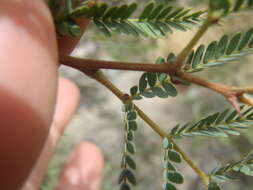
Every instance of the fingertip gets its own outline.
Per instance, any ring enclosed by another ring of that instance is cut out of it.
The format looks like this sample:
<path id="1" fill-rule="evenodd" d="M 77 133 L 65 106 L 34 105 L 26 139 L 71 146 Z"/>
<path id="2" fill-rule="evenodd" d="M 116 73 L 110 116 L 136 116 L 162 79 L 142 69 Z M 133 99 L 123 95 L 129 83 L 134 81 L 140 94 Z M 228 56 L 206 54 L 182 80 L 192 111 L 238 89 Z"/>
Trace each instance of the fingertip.
<path id="1" fill-rule="evenodd" d="M 57 128 L 57 130 L 61 133 L 63 132 L 65 127 L 70 120 L 73 115 L 80 100 L 80 92 L 78 88 L 74 83 L 69 80 L 62 78 L 60 78 L 58 84 L 57 102 L 56 105 L 55 112 L 52 125 Z"/>
<path id="2" fill-rule="evenodd" d="M 100 149 L 96 145 L 87 142 L 83 142 L 83 143 L 76 145 L 74 149 L 64 167 L 63 171 L 62 171 L 59 179 L 58 184 L 55 190 L 83 190 L 81 189 L 90 190 L 99 190 L 102 174 L 104 163 L 103 159 L 103 155 Z"/>

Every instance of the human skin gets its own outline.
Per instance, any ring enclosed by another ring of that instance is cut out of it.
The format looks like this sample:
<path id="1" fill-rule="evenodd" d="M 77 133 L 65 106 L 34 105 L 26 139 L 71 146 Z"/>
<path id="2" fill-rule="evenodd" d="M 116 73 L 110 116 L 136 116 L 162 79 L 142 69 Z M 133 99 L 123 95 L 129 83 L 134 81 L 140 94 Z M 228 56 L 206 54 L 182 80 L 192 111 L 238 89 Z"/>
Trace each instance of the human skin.
<path id="1" fill-rule="evenodd" d="M 0 105 L 0 126 L 1 130 L 0 137 L 0 188 L 6 190 L 19 190 L 26 180 L 29 175 L 28 184 L 37 184 L 31 189 L 38 189 L 38 185 L 35 175 L 41 179 L 46 169 L 49 158 L 53 153 L 54 146 L 63 132 L 65 127 L 71 116 L 78 101 L 79 95 L 77 88 L 70 82 L 62 79 L 58 80 L 58 52 L 56 36 L 54 27 L 50 13 L 45 3 L 41 0 L 1 0 L 0 3 Z M 66 44 L 65 52 L 70 52 L 74 45 L 73 44 Z M 79 149 L 73 151 L 76 151 L 83 155 L 87 155 L 87 149 Z M 101 153 L 97 150 L 97 154 L 92 154 L 101 158 Z M 43 158 L 39 160 L 35 168 L 33 168 L 39 156 Z M 41 156 L 40 154 L 46 141 L 46 143 Z M 58 97 L 56 109 L 55 107 L 57 96 Z M 48 137 L 51 125 L 51 131 Z M 102 159 L 98 160 L 102 163 Z"/>

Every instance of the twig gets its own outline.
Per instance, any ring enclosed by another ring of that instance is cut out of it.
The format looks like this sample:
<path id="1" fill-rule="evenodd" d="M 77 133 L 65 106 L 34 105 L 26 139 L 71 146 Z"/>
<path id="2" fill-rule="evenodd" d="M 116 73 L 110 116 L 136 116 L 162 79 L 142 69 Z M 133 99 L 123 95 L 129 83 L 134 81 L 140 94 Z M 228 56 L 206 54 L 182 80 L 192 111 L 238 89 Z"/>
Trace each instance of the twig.
<path id="1" fill-rule="evenodd" d="M 125 104 L 129 102 L 130 101 L 129 96 L 129 95 L 123 93 L 113 84 L 109 81 L 101 71 L 90 72 L 84 71 L 85 75 L 86 74 L 103 85 L 115 95 Z M 172 141 L 174 145 L 176 151 L 180 153 L 182 157 L 188 164 L 199 176 L 205 186 L 208 186 L 209 182 L 209 178 L 184 152 L 176 143 Z M 134 105 L 136 110 L 137 111 L 139 116 L 153 129 L 161 138 L 165 138 L 166 137 L 171 139 L 171 136 L 169 135 L 164 131 L 152 120 L 141 110 L 138 106 Z"/>
<path id="2" fill-rule="evenodd" d="M 168 72 L 172 69 L 168 67 L 169 64 L 160 64 L 142 63 L 122 62 L 109 61 L 99 60 L 88 59 L 84 59 L 73 57 L 62 55 L 60 57 L 60 62 L 66 66 L 70 66 L 74 68 L 82 70 L 93 69 L 105 69 L 124 70 L 140 71 L 155 72 L 164 72 L 164 71 Z"/>
<path id="3" fill-rule="evenodd" d="M 169 63 L 161 64 L 139 63 L 122 62 L 106 61 L 102 60 L 84 59 L 67 56 L 61 55 L 60 58 L 60 62 L 65 65 L 75 68 L 84 72 L 88 70 L 108 69 L 125 70 L 137 71 L 156 72 L 168 73 L 171 77 L 176 76 L 180 78 L 190 82 L 209 89 L 218 93 L 222 95 L 239 111 L 237 108 L 238 102 L 241 102 L 249 105 L 253 105 L 252 100 L 251 100 L 243 95 L 248 94 L 253 94 L 253 87 L 248 87 L 244 88 L 226 85 L 221 84 L 212 82 L 181 71 L 178 71 L 174 64 Z"/>

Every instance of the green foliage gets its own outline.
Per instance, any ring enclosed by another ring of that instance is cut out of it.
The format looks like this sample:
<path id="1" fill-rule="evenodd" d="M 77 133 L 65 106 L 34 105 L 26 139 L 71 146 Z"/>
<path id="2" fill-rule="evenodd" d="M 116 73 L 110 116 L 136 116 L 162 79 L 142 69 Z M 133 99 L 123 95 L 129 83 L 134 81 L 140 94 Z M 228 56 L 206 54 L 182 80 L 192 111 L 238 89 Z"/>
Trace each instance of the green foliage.
<path id="1" fill-rule="evenodd" d="M 74 7 L 71 0 L 65 0 L 65 6 L 60 6 L 52 0 L 51 1 L 55 3 L 50 3 L 51 10 L 57 14 L 54 16 L 59 35 L 80 36 L 80 28 L 74 21 L 76 18 L 91 19 L 99 31 L 103 33 L 106 37 L 110 37 L 114 33 L 130 35 L 137 37 L 140 36 L 158 38 L 156 37 L 166 36 L 167 32 L 172 33 L 173 29 L 185 31 L 190 29 L 194 26 L 199 24 L 202 20 L 202 15 L 206 12 L 204 11 L 191 12 L 191 9 L 180 8 L 166 5 L 167 4 L 156 4 L 153 2 L 148 3 L 140 15 L 136 18 L 132 17 L 137 8 L 137 3 L 128 4 L 124 4 L 120 6 L 113 6 L 111 7 L 105 3 L 91 5 L 85 1 L 77 6 Z"/>
<path id="2" fill-rule="evenodd" d="M 196 51 L 192 51 L 192 52 L 188 57 L 186 64 L 190 66 L 191 67 L 187 67 L 187 72 L 197 72 L 210 67 L 214 67 L 221 66 L 232 61 L 237 61 L 239 57 L 249 54 L 253 53 L 253 28 L 248 29 L 245 33 L 238 33 L 233 36 L 229 39 L 228 35 L 224 35 L 219 39 L 221 40 L 211 42 L 207 47 L 206 49 L 204 45 L 199 46 Z"/>
<path id="3" fill-rule="evenodd" d="M 170 81 L 170 77 L 167 74 L 163 73 L 158 73 L 144 72 L 140 78 L 139 82 L 139 86 L 134 86 L 130 89 L 131 99 L 134 100 L 139 100 L 143 98 L 144 97 L 148 98 L 152 98 L 156 96 L 162 98 L 174 97 L 177 96 L 177 92 L 176 88 L 172 85 Z M 161 57 L 156 60 L 156 64 L 165 64 L 165 60 Z"/>
<path id="4" fill-rule="evenodd" d="M 163 163 L 164 173 L 163 177 L 164 182 L 163 187 L 164 190 L 177 190 L 176 186 L 173 184 L 182 184 L 184 181 L 184 179 L 182 175 L 176 168 L 173 164 L 173 162 L 176 163 L 181 163 L 181 158 L 180 153 L 177 152 L 174 148 L 173 144 L 168 138 L 164 138 L 163 140 L 164 158 Z"/>
<path id="5" fill-rule="evenodd" d="M 233 180 L 235 178 L 230 175 L 231 174 L 235 172 L 240 173 L 244 175 L 251 176 L 253 176 L 253 168 L 252 170 L 253 162 L 253 151 L 252 151 L 242 159 L 239 161 L 227 164 L 224 166 L 216 168 L 212 171 L 209 175 L 211 182 L 211 184 L 216 185 L 219 183 L 225 182 L 229 180 Z"/>
<path id="6" fill-rule="evenodd" d="M 134 108 L 134 105 L 131 103 L 124 105 L 123 110 L 125 114 L 124 121 L 124 134 L 125 132 L 124 139 L 124 151 L 123 153 L 121 166 L 122 170 L 120 174 L 118 182 L 120 185 L 120 190 L 128 190 L 132 189 L 130 184 L 135 185 L 136 185 L 136 179 L 134 173 L 135 168 L 136 170 L 136 164 L 134 159 L 133 156 L 136 152 L 134 140 L 134 133 L 137 129 L 137 123 L 136 121 L 137 117 L 137 113 Z"/>
<path id="7" fill-rule="evenodd" d="M 238 129 L 246 129 L 252 125 L 253 123 L 253 109 L 252 107 L 242 106 L 241 109 L 241 116 L 237 116 L 237 111 L 231 111 L 228 109 L 222 112 L 221 113 L 217 112 L 202 119 L 196 122 L 191 122 L 187 123 L 184 125 L 178 125 L 174 127 L 171 131 L 171 135 L 174 137 L 187 136 L 193 137 L 191 136 L 197 136 L 220 137 L 228 137 L 228 135 L 240 135 Z"/>
<path id="8" fill-rule="evenodd" d="M 215 0 L 209 0 L 209 7 L 211 12 L 217 15 L 214 15 L 218 17 L 227 15 L 229 13 L 237 12 L 241 10 L 247 10 L 252 8 L 253 6 L 253 1 L 251 0 Z"/>
<path id="9" fill-rule="evenodd" d="M 53 15 L 58 35 L 76 37 L 81 35 L 80 27 L 76 24 L 76 19 L 89 19 L 93 23 L 99 31 L 107 37 L 110 37 L 115 34 L 124 34 L 136 37 L 150 37 L 157 38 L 166 35 L 174 30 L 186 31 L 202 23 L 204 15 L 207 11 L 194 11 L 190 8 L 179 7 L 152 2 L 147 3 L 144 7 L 142 11 L 138 14 L 138 4 L 135 2 L 118 6 L 111 6 L 106 3 L 97 3 L 85 1 L 81 1 L 63 0 L 62 2 L 54 0 L 49 0 L 49 6 Z M 178 125 L 173 128 L 169 134 L 155 131 L 162 137 L 169 136 L 171 139 L 165 138 L 163 140 L 164 157 L 163 162 L 164 173 L 163 178 L 164 181 L 163 190 L 177 190 L 176 185 L 184 182 L 183 176 L 177 169 L 174 164 L 178 164 L 182 162 L 182 157 L 186 161 L 184 153 L 171 141 L 172 138 L 187 136 L 190 137 L 198 136 L 215 137 L 227 137 L 230 135 L 240 135 L 240 130 L 249 128 L 253 123 L 253 107 L 241 106 L 241 112 L 238 116 L 237 110 L 226 110 L 212 114 L 197 121 L 189 122 L 183 125 Z M 121 166 L 121 170 L 118 182 L 120 186 L 120 190 L 130 190 L 132 186 L 137 184 L 136 178 L 134 173 L 137 167 L 134 157 L 136 153 L 135 138 L 135 133 L 138 128 L 137 122 L 138 114 L 132 100 L 140 100 L 144 97 L 149 98 L 157 97 L 162 98 L 175 97 L 178 93 L 176 88 L 171 84 L 180 84 L 189 85 L 189 82 L 179 78 L 177 74 L 170 76 L 166 73 L 146 72 L 141 75 L 138 85 L 133 86 L 130 90 L 130 97 L 126 100 L 121 100 L 125 103 L 124 108 L 124 147 Z M 219 40 L 211 42 L 208 46 L 202 44 L 194 50 L 190 49 L 185 55 L 189 55 L 185 61 L 182 70 L 176 68 L 174 73 L 185 72 L 198 72 L 210 67 L 221 66 L 227 63 L 238 60 L 239 57 L 249 54 L 253 52 L 253 27 L 244 33 L 238 33 L 230 37 L 224 34 Z M 208 190 L 221 190 L 219 183 L 232 179 L 228 172 L 238 172 L 246 175 L 253 176 L 253 153 L 251 152 L 241 160 L 215 169 L 209 175 L 210 183 L 205 185 Z M 251 8 L 253 5 L 253 0 L 209 0 L 209 6 L 208 13 L 205 24 L 211 21 L 210 25 L 215 24 L 222 17 L 232 13 Z M 166 58 L 159 57 L 154 64 L 174 64 L 179 60 L 174 53 L 170 53 Z M 193 44 L 201 37 L 200 32 L 205 33 L 200 28 L 198 36 L 191 41 Z M 188 164 L 195 170 L 197 170 L 193 164 Z M 186 48 L 191 47 L 190 43 Z M 152 126 L 153 130 L 157 126 Z"/>
<path id="10" fill-rule="evenodd" d="M 253 6 L 253 1 L 251 0 L 234 0 L 234 3 L 232 7 L 232 11 L 235 12 L 240 11 L 238 10 L 243 10 L 247 9 L 245 10 L 252 8 Z"/>

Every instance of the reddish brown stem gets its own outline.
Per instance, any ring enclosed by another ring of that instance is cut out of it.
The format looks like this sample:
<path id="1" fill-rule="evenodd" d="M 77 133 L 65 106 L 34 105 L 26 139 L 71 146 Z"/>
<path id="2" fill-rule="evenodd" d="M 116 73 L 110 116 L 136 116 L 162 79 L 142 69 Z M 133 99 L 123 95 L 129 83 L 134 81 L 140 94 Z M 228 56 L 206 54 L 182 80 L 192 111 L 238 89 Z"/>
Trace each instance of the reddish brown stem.
<path id="1" fill-rule="evenodd" d="M 88 70 L 107 69 L 126 70 L 139 71 L 158 72 L 167 72 L 173 70 L 169 68 L 168 64 L 159 64 L 139 63 L 120 62 L 108 61 L 99 60 L 87 59 L 83 59 L 66 56 L 62 55 L 60 58 L 60 62 L 65 65 L 73 67 L 82 70 Z"/>
<path id="2" fill-rule="evenodd" d="M 242 88 L 215 83 L 195 76 L 189 74 L 181 71 L 177 71 L 177 66 L 173 63 L 158 64 L 140 63 L 120 62 L 108 61 L 88 59 L 84 59 L 71 57 L 62 55 L 60 58 L 60 62 L 65 65 L 75 68 L 81 71 L 86 73 L 91 70 L 105 69 L 128 70 L 135 71 L 158 72 L 166 73 L 172 76 L 176 76 L 180 78 L 190 82 L 209 89 L 218 93 L 222 95 L 238 110 L 238 103 L 240 102 L 252 105 L 248 103 L 250 101 L 246 101 L 244 94 L 253 94 L 253 87 L 246 88 Z"/>

